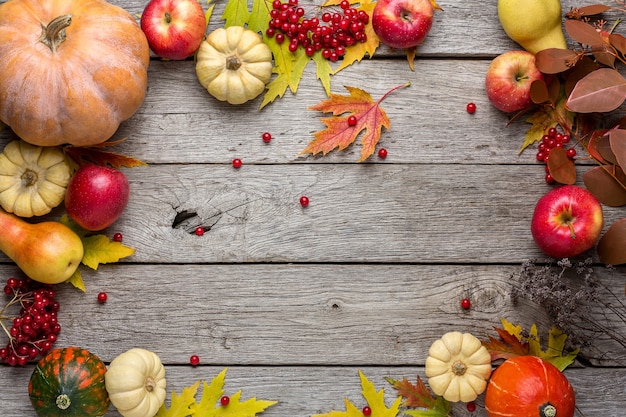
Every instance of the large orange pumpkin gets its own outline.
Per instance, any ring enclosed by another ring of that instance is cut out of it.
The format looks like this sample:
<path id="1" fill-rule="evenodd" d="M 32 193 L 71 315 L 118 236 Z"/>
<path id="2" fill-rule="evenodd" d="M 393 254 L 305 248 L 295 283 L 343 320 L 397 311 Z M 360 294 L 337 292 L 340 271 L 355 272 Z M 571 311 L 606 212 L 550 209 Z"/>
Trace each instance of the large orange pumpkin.
<path id="1" fill-rule="evenodd" d="M 575 395 L 573 389 L 564 374 L 552 364 L 538 357 L 532 356 L 520 356 L 505 360 L 492 374 L 485 393 L 485 408 L 489 417 L 573 417 L 575 410 Z"/>
<path id="2" fill-rule="evenodd" d="M 121 122 L 131 117 L 143 103 L 147 87 L 147 70 L 149 62 L 149 49 L 146 37 L 132 15 L 122 8 L 100 0 L 9 0 L 0 5 L 0 120 L 12 128 L 15 133 L 29 143 L 41 146 L 50 146 L 68 143 L 78 146 L 86 146 L 104 142 L 114 134 Z"/>

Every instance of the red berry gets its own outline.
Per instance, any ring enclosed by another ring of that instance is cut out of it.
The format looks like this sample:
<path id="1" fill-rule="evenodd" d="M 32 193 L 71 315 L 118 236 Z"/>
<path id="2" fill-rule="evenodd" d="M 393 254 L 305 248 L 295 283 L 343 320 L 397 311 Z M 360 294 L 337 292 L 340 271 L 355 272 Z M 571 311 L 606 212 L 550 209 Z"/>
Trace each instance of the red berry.
<path id="1" fill-rule="evenodd" d="M 557 133 L 557 132 L 556 128 L 553 127 L 548 129 L 548 136 L 551 138 L 555 138 Z"/>
<path id="2" fill-rule="evenodd" d="M 122 242 L 123 238 L 123 237 L 122 233 L 116 232 L 118 233 L 114 233 L 113 237 L 113 241 L 118 242 Z"/>
<path id="3" fill-rule="evenodd" d="M 357 123 L 357 117 L 353 115 L 352 115 L 348 117 L 347 121 L 349 126 L 355 126 Z"/>
<path id="4" fill-rule="evenodd" d="M 537 153 L 536 156 L 537 161 L 543 162 L 545 159 L 546 154 L 545 153 L 540 151 L 540 152 Z"/>
<path id="5" fill-rule="evenodd" d="M 471 302 L 469 298 L 463 298 L 461 301 L 461 307 L 466 310 L 468 310 L 471 306 Z"/>
<path id="6" fill-rule="evenodd" d="M 237 169 L 241 167 L 242 166 L 242 162 L 241 159 L 237 158 L 234 158 L 232 162 L 232 166 Z"/>
<path id="7" fill-rule="evenodd" d="M 552 185 L 556 183 L 556 180 L 551 176 L 553 175 L 549 174 L 550 173 L 546 174 L 545 179 L 546 183 Z"/>
<path id="8" fill-rule="evenodd" d="M 302 207 L 307 207 L 309 204 L 309 198 L 306 196 L 301 196 L 300 199 L 300 203 Z"/>
<path id="9" fill-rule="evenodd" d="M 387 150 L 384 148 L 380 148 L 378 151 L 378 157 L 382 159 L 385 159 L 387 156 Z"/>
<path id="10" fill-rule="evenodd" d="M 570 140 L 570 136 L 568 135 L 563 135 L 561 142 L 565 144 L 569 142 Z"/>
<path id="11" fill-rule="evenodd" d="M 476 104 L 472 102 L 471 102 L 467 104 L 466 109 L 469 114 L 474 114 L 476 111 Z"/>
<path id="12" fill-rule="evenodd" d="M 220 404 L 223 406 L 227 406 L 229 404 L 230 400 L 228 396 L 225 395 L 220 398 Z"/>
<path id="13" fill-rule="evenodd" d="M 475 402 L 471 401 L 473 402 L 468 402 L 466 406 L 467 409 L 470 413 L 475 411 L 476 410 L 476 406 Z"/>
<path id="14" fill-rule="evenodd" d="M 101 302 L 101 304 L 106 302 L 108 297 L 106 292 L 99 292 L 97 296 L 97 299 L 100 304 Z"/>
<path id="15" fill-rule="evenodd" d="M 203 236 L 205 232 L 205 231 L 204 227 L 200 226 L 198 226 L 197 228 L 196 226 L 194 233 L 198 236 Z"/>
<path id="16" fill-rule="evenodd" d="M 191 355 L 189 361 L 192 366 L 197 366 L 199 364 L 200 360 L 199 356 L 195 355 Z"/>
<path id="17" fill-rule="evenodd" d="M 364 416 L 371 416 L 372 412 L 371 408 L 369 406 L 365 406 L 364 408 L 363 406 L 362 412 Z"/>
<path id="18" fill-rule="evenodd" d="M 569 148 L 571 149 L 567 149 L 566 153 L 567 157 L 571 158 L 572 160 L 575 157 L 577 153 L 575 149 L 573 148 Z"/>

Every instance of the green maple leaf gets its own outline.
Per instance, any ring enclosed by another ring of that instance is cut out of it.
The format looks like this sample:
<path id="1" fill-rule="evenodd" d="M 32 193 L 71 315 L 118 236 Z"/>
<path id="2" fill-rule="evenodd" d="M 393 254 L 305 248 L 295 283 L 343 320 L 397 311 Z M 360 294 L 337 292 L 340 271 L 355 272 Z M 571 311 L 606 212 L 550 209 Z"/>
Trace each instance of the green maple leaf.
<path id="1" fill-rule="evenodd" d="M 250 13 L 248 9 L 248 4 L 247 0 L 229 0 L 226 4 L 224 11 L 222 15 L 222 19 L 225 20 L 225 27 L 232 26 L 245 26 L 248 22 L 250 18 Z"/>
<path id="2" fill-rule="evenodd" d="M 390 408 L 387 407 L 385 402 L 383 389 L 377 391 L 372 383 L 367 379 L 363 373 L 359 369 L 359 375 L 361 382 L 362 394 L 371 410 L 371 417 L 395 417 L 398 415 L 402 397 L 398 396 Z M 315 415 L 312 417 L 362 417 L 363 413 L 362 408 L 359 408 L 347 399 L 344 402 L 346 407 L 346 411 L 332 411 L 326 414 L 321 414 Z"/>
<path id="3" fill-rule="evenodd" d="M 192 415 L 196 407 L 195 396 L 201 381 L 197 381 L 194 385 L 184 388 L 180 396 L 178 396 L 174 390 L 172 393 L 169 409 L 164 403 L 159 409 L 155 417 L 186 417 Z"/>
<path id="4" fill-rule="evenodd" d="M 252 6 L 251 12 L 247 24 L 249 29 L 255 32 L 260 33 L 265 33 L 265 31 L 268 27 L 271 19 L 270 12 L 272 9 L 272 0 L 254 0 Z"/>

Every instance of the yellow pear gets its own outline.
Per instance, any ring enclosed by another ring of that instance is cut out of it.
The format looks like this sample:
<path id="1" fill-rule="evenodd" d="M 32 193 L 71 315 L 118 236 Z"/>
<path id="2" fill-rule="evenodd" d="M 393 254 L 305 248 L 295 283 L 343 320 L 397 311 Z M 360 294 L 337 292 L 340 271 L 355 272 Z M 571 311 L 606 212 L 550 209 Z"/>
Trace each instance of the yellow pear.
<path id="1" fill-rule="evenodd" d="M 553 48 L 568 49 L 562 26 L 561 4 L 559 0 L 498 0 L 498 15 L 502 26 L 507 35 L 526 50 L 534 54 L 544 49 Z"/>
<path id="2" fill-rule="evenodd" d="M 33 280 L 48 284 L 56 284 L 67 280 L 76 270 L 82 260 L 84 249 L 80 237 L 68 227 L 59 222 L 49 221 L 34 224 L 29 223 L 14 215 L 0 209 L 0 250 L 13 260 L 24 273 Z"/>

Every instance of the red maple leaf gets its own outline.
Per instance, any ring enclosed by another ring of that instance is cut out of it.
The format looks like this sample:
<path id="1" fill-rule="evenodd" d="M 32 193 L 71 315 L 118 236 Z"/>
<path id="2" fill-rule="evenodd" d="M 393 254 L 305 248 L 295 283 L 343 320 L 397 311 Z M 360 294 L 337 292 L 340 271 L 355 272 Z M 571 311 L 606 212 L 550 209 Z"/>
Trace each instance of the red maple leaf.
<path id="1" fill-rule="evenodd" d="M 362 148 L 359 162 L 363 161 L 373 154 L 384 127 L 388 130 L 390 126 L 390 122 L 384 110 L 380 107 L 380 103 L 391 93 L 395 90 L 409 86 L 411 83 L 406 83 L 390 90 L 378 100 L 374 101 L 369 93 L 356 87 L 344 86 L 351 94 L 347 96 L 336 94 L 331 94 L 329 99 L 325 100 L 318 104 L 310 107 L 310 109 L 327 113 L 332 113 L 333 117 L 324 118 L 320 120 L 328 127 L 324 130 L 314 133 L 314 138 L 301 153 L 304 154 L 309 153 L 314 155 L 320 153 L 324 155 L 336 148 L 343 150 L 355 141 L 360 134 L 364 132 L 361 139 Z M 353 126 L 348 121 L 351 115 L 356 117 L 356 122 Z"/>

